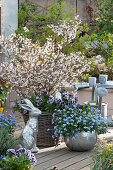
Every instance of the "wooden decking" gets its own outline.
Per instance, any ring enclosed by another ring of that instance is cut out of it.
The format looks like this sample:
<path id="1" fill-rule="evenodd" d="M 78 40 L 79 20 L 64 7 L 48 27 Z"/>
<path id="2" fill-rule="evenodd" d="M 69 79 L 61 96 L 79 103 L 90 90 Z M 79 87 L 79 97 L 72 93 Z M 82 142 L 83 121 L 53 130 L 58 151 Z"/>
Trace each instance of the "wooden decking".
<path id="1" fill-rule="evenodd" d="M 90 170 L 90 166 L 92 151 L 84 152 L 78 152 L 70 151 L 66 146 L 64 142 L 63 142 L 57 147 L 53 147 L 40 149 L 38 153 L 36 154 L 35 155 L 37 159 L 37 164 L 35 166 L 33 170 L 49 170 L 53 167 L 55 166 L 59 169 L 57 170 Z"/>
<path id="2" fill-rule="evenodd" d="M 40 148 L 39 147 L 39 152 L 36 154 L 35 155 L 37 159 L 37 162 L 33 170 L 49 170 L 53 167 L 55 166 L 59 169 L 57 170 L 90 170 L 90 166 L 91 160 L 92 150 L 87 152 L 74 152 L 69 150 L 66 146 L 64 142 L 60 142 L 62 143 L 56 147 Z M 17 112 L 18 113 L 14 113 L 14 114 L 16 118 L 16 123 L 21 125 L 22 127 L 23 128 L 17 127 L 16 129 L 15 136 L 18 137 L 19 137 L 25 125 L 23 119 L 22 115 L 21 114 Z M 113 139 L 113 127 L 111 128 L 109 128 L 109 132 L 106 134 L 102 134 L 98 136 L 100 140 L 104 138 L 110 141 Z M 11 113 L 9 108 L 8 110 L 7 108 L 6 114 L 9 113 Z"/>

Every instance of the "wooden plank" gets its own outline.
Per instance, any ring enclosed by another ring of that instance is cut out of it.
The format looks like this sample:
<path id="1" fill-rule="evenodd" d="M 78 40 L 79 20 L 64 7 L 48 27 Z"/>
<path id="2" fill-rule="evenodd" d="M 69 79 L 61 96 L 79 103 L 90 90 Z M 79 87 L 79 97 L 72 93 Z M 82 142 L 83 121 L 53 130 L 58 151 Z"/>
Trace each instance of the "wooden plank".
<path id="1" fill-rule="evenodd" d="M 90 165 L 91 162 L 90 158 L 91 160 L 90 156 L 89 158 L 82 159 L 78 162 L 73 164 L 72 165 L 67 167 L 67 168 L 64 169 L 66 170 L 80 170 L 85 167 L 86 169 L 86 166 Z"/>
<path id="2" fill-rule="evenodd" d="M 91 165 L 87 166 L 79 170 L 90 170 L 90 166 Z"/>
<path id="3" fill-rule="evenodd" d="M 84 153 L 78 152 L 68 152 L 67 154 L 67 152 L 63 154 L 56 157 L 55 155 L 54 158 L 47 159 L 49 160 L 40 164 L 38 164 L 39 161 L 37 157 L 37 166 L 33 169 L 36 170 L 44 170 L 49 169 L 56 165 L 57 166 L 58 164 L 58 168 L 63 169 L 61 168 L 66 167 L 69 162 L 70 159 L 73 159 L 75 161 L 77 159 L 78 155 L 82 155 Z M 49 155 L 48 156 L 49 158 Z"/>
<path id="4" fill-rule="evenodd" d="M 59 161 L 61 162 L 55 162 L 58 160 L 54 160 L 55 165 L 56 165 L 59 170 L 63 170 L 64 169 L 65 170 L 67 166 L 68 167 L 71 166 L 71 165 L 80 161 L 86 158 L 90 153 L 91 152 L 86 152 L 88 153 L 84 152 L 80 153 L 82 152 L 74 152 L 78 155 L 76 156 L 73 155 L 73 157 L 69 156 L 71 157 L 67 157 L 67 153 L 65 156 L 64 154 L 64 157 L 60 159 L 60 158 L 61 157 L 57 158 L 61 160 Z M 44 169 L 46 170 L 50 168 L 52 167 L 48 166 L 48 167 Z M 73 152 L 69 154 L 72 155 L 72 153 L 75 153 Z"/>
<path id="5" fill-rule="evenodd" d="M 60 143 L 60 145 L 51 147 L 47 147 L 45 148 L 39 147 L 39 152 L 34 155 L 38 158 L 38 159 L 42 157 L 50 154 L 54 152 L 55 151 L 62 150 L 60 149 L 66 148 L 66 146 L 64 142 Z"/>
<path id="6" fill-rule="evenodd" d="M 42 158 L 38 159 L 38 155 L 37 157 L 38 161 L 38 165 L 44 163 L 45 165 L 45 162 L 49 162 L 48 161 L 56 158 L 56 159 L 60 156 L 64 155 L 68 153 L 70 153 L 70 151 L 68 149 L 64 148 L 63 149 L 55 151 L 54 150 L 51 154 L 43 156 Z"/>

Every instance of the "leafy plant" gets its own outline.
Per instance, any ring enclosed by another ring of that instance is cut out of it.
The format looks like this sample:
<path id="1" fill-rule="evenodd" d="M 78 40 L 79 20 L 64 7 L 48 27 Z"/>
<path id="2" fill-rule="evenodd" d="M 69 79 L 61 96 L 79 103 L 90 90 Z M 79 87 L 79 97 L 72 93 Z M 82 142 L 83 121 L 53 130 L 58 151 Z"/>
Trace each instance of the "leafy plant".
<path id="1" fill-rule="evenodd" d="M 13 170 L 17 169 L 18 170 L 25 170 L 29 168 L 36 163 L 36 159 L 33 153 L 31 153 L 31 151 L 24 148 L 21 148 L 17 150 L 12 149 L 8 149 L 6 153 L 6 157 L 5 155 L 0 161 L 0 167 L 5 170 L 5 169 L 9 169 Z"/>
<path id="2" fill-rule="evenodd" d="M 98 28 L 97 31 L 100 35 L 101 34 L 105 31 L 106 33 L 110 33 L 113 34 L 113 1 L 111 0 L 103 0 L 105 1 L 101 0 L 97 0 L 96 4 L 97 8 L 97 17 L 98 15 L 96 27 Z"/>
<path id="3" fill-rule="evenodd" d="M 104 61 L 103 61 L 106 65 L 110 71 L 111 73 L 113 69 L 113 34 L 105 32 L 102 33 L 104 34 L 98 34 L 94 33 L 90 35 L 89 35 L 86 33 L 82 38 L 81 36 L 78 42 L 78 46 L 79 44 L 80 46 L 79 50 L 80 48 L 81 50 L 88 58 L 92 58 L 91 60 L 91 64 L 89 65 L 91 69 L 89 70 L 91 71 L 85 73 L 87 74 L 87 73 L 91 74 L 92 70 L 95 69 L 95 65 L 93 64 L 94 56 L 101 55 L 101 57 L 102 57 Z M 79 48 L 75 49 L 76 50 Z"/>
<path id="4" fill-rule="evenodd" d="M 110 144 L 109 145 L 106 141 L 102 141 L 95 147 L 92 158 L 93 161 L 91 166 L 91 170 L 112 170 L 113 168 L 113 147 L 112 143 Z"/>
<path id="5" fill-rule="evenodd" d="M 19 34 L 21 33 L 29 38 L 32 38 L 33 42 L 39 41 L 42 44 L 44 44 L 46 39 L 49 35 L 52 36 L 53 34 L 53 33 L 52 29 L 47 26 L 50 24 L 57 24 L 66 17 L 66 13 L 64 13 L 64 5 L 66 4 L 62 3 L 61 5 L 58 3 L 57 2 L 52 5 L 48 10 L 49 11 L 42 11 L 43 14 L 41 14 L 40 8 L 35 4 L 27 2 L 24 2 L 20 4 L 19 9 L 18 15 L 19 25 L 19 29 L 15 32 Z M 26 32 L 24 29 L 24 27 L 27 27 L 29 30 L 29 32 Z"/>
<path id="6" fill-rule="evenodd" d="M 7 150 L 7 149 L 12 148 L 16 148 L 17 144 L 18 144 L 17 139 L 15 139 L 13 135 L 9 134 L 9 129 L 5 126 L 0 126 L 0 155 L 5 155 L 5 154 Z"/>
<path id="7" fill-rule="evenodd" d="M 55 123 L 54 130 L 55 130 L 54 135 L 55 136 L 61 135 L 65 137 L 67 136 L 71 136 L 71 137 L 75 136 L 77 132 L 79 132 L 86 131 L 84 132 L 90 131 L 90 132 L 94 131 L 98 133 L 105 133 L 107 130 L 107 123 L 104 119 L 100 114 L 98 109 L 94 108 L 93 108 L 89 105 L 83 105 L 77 104 L 79 105 L 65 106 L 66 107 L 62 110 L 58 110 L 56 109 L 53 115 L 53 123 Z"/>

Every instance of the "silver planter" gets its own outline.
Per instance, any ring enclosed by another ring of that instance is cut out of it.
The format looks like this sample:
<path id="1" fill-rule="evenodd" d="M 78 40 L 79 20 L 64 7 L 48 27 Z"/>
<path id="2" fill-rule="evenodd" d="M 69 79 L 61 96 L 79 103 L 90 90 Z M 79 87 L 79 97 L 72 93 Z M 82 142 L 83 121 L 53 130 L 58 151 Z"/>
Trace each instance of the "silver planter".
<path id="1" fill-rule="evenodd" d="M 93 132 L 81 132 L 75 133 L 77 134 L 73 137 L 65 137 L 64 140 L 66 145 L 70 150 L 77 151 L 86 151 L 92 149 L 93 149 L 94 145 L 96 144 L 97 138 L 97 132 L 96 134 L 93 130 Z M 76 137 L 75 138 L 75 139 L 72 138 Z"/>

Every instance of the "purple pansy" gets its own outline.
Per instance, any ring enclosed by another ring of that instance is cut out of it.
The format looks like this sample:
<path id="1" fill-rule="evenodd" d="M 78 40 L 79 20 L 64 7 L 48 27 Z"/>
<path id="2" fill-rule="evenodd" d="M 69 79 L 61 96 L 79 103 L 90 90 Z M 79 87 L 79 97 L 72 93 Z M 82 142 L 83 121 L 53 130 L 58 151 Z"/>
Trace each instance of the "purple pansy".
<path id="1" fill-rule="evenodd" d="M 19 157 L 21 154 L 22 153 L 26 153 L 26 149 L 24 148 L 20 148 L 16 151 L 16 155 Z"/>
<path id="2" fill-rule="evenodd" d="M 48 91 L 44 90 L 42 90 L 42 94 L 44 95 L 48 95 Z"/>
<path id="3" fill-rule="evenodd" d="M 31 154 L 31 158 L 30 162 L 33 166 L 37 161 L 35 155 L 32 153 Z"/>
<path id="4" fill-rule="evenodd" d="M 30 160 L 30 162 L 33 166 L 37 161 L 34 154 L 33 153 L 32 154 L 30 150 L 23 148 L 21 148 L 15 151 L 14 149 L 8 149 L 6 153 L 6 155 L 11 154 L 14 156 L 20 157 L 22 153 L 25 153 L 26 155 L 26 159 Z M 0 158 L 4 157 L 2 155 L 1 154 Z"/>
<path id="5" fill-rule="evenodd" d="M 42 98 L 41 98 L 37 96 L 35 102 L 37 106 L 40 106 L 42 103 Z"/>
<path id="6" fill-rule="evenodd" d="M 67 93 L 67 91 L 63 88 L 61 91 L 61 93 Z"/>
<path id="7" fill-rule="evenodd" d="M 9 154 L 16 155 L 16 153 L 15 149 L 8 149 L 6 153 L 7 156 Z"/>
<path id="8" fill-rule="evenodd" d="M 54 101 L 54 97 L 52 96 L 50 96 L 48 101 L 47 102 L 48 104 L 52 104 Z"/>
<path id="9" fill-rule="evenodd" d="M 18 100 L 17 103 L 20 104 L 21 104 L 21 100 Z"/>
<path id="10" fill-rule="evenodd" d="M 74 94 L 72 93 L 67 94 L 69 95 L 69 98 L 74 98 Z"/>

